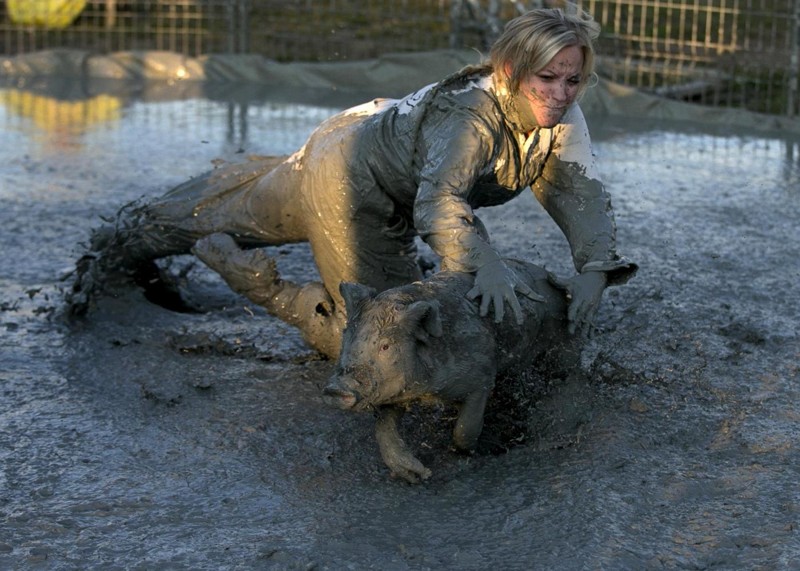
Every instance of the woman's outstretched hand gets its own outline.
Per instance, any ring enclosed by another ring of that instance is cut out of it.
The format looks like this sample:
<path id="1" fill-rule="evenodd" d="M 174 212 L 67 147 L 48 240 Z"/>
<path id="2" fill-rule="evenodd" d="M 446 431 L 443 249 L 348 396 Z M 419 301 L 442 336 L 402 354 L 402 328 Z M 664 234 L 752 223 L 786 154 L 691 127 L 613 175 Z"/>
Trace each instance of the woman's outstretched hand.
<path id="1" fill-rule="evenodd" d="M 467 294 L 467 298 L 473 300 L 481 296 L 480 313 L 481 317 L 488 315 L 490 304 L 494 304 L 495 316 L 495 322 L 502 322 L 504 315 L 504 306 L 506 302 L 510 305 L 518 324 L 522 324 L 524 316 L 516 292 L 520 293 L 535 301 L 543 302 L 544 298 L 535 292 L 526 284 L 520 280 L 516 273 L 501 260 L 496 260 L 483 265 L 477 270 L 474 287 Z"/>
<path id="2" fill-rule="evenodd" d="M 568 330 L 571 335 L 576 333 L 585 338 L 589 336 L 607 281 L 606 273 L 598 271 L 588 271 L 588 272 L 576 275 L 565 282 L 569 302 L 568 313 Z"/>

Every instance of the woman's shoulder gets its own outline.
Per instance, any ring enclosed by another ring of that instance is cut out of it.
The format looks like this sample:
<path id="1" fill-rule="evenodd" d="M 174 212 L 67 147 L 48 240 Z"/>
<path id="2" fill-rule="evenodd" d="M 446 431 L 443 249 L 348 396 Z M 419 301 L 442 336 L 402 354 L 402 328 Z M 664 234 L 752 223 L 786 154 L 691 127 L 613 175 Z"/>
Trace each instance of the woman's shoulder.
<path id="1" fill-rule="evenodd" d="M 456 113 L 461 110 L 472 111 L 480 115 L 484 107 L 492 105 L 492 97 L 490 93 L 491 83 L 491 77 L 479 72 L 473 73 L 455 74 L 436 83 L 430 84 L 423 87 L 399 100 L 391 101 L 391 105 L 395 108 L 400 115 L 409 115 L 419 110 L 428 115 L 431 111 L 449 114 Z"/>
<path id="2" fill-rule="evenodd" d="M 487 133 L 493 133 L 502 128 L 501 114 L 498 102 L 492 90 L 492 81 L 490 76 L 466 76 L 462 81 L 442 85 L 433 102 L 432 108 L 436 110 L 433 115 L 448 121 L 460 121 L 476 125 L 482 125 L 481 130 Z"/>
<path id="3" fill-rule="evenodd" d="M 596 169 L 596 162 L 594 157 L 589 129 L 582 111 L 576 102 L 565 113 L 561 121 L 556 126 L 549 130 L 551 135 L 548 140 L 554 155 L 564 163 L 575 163 L 581 166 L 585 175 L 591 178 L 599 178 Z"/>
<path id="4" fill-rule="evenodd" d="M 567 110 L 558 125 L 575 126 L 582 126 L 586 125 L 586 120 L 583 112 L 578 102 L 571 105 Z"/>

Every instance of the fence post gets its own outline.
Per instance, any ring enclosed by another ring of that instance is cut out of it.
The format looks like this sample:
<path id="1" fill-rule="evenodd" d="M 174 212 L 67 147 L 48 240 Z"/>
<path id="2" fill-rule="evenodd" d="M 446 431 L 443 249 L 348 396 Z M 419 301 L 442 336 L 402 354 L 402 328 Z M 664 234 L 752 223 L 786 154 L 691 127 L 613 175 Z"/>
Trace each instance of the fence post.
<path id="1" fill-rule="evenodd" d="M 236 6 L 239 0 L 228 0 L 226 4 L 227 27 L 226 48 L 225 48 L 228 53 L 235 53 L 236 49 L 236 15 L 237 11 Z"/>
<path id="2" fill-rule="evenodd" d="M 501 18 L 500 11 L 501 10 L 500 1 L 496 0 L 490 0 L 487 12 L 488 36 L 484 40 L 486 49 L 490 48 L 492 44 L 501 34 L 503 30 L 504 24 Z"/>
<path id="3" fill-rule="evenodd" d="M 791 37 L 791 51 L 789 77 L 789 82 L 787 98 L 787 115 L 792 116 L 797 115 L 798 79 L 798 75 L 800 75 L 800 0 L 793 0 L 793 27 Z"/>
<path id="4" fill-rule="evenodd" d="M 238 0 L 238 32 L 239 38 L 238 53 L 246 54 L 250 52 L 250 38 L 249 15 L 251 4 L 251 0 Z"/>
<path id="5" fill-rule="evenodd" d="M 462 47 L 462 42 L 463 38 L 462 31 L 462 12 L 464 0 L 451 0 L 450 13 L 450 22 L 449 45 L 450 49 L 458 49 Z"/>
<path id="6" fill-rule="evenodd" d="M 249 53 L 250 45 L 250 34 L 248 16 L 250 5 L 250 0 L 228 0 L 227 5 L 227 16 L 228 22 L 227 39 L 227 51 L 230 53 Z"/>
<path id="7" fill-rule="evenodd" d="M 106 9 L 105 24 L 106 28 L 110 29 L 114 27 L 116 23 L 116 16 L 117 0 L 106 0 Z"/>

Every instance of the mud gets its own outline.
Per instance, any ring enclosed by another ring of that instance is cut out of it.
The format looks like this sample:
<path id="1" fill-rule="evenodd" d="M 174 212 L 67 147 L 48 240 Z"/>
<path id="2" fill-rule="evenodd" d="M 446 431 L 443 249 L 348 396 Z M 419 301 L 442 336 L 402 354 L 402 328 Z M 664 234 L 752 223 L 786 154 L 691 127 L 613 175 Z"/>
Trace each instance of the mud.
<path id="1" fill-rule="evenodd" d="M 800 201 L 800 141 L 785 136 L 719 127 L 590 116 L 600 167 L 616 206 L 620 251 L 642 266 L 626 286 L 608 290 L 598 319 L 601 329 L 589 344 L 582 364 L 591 382 L 566 386 L 533 372 L 490 402 L 483 449 L 471 457 L 445 451 L 453 416 L 445 409 L 407 414 L 402 429 L 435 476 L 417 488 L 389 478 L 373 439 L 374 418 L 325 407 L 320 392 L 333 367 L 304 346 L 298 333 L 229 291 L 213 273 L 187 256 L 168 261 L 188 303 L 179 313 L 151 302 L 135 287 L 105 299 L 87 319 L 70 325 L 61 319 L 63 274 L 69 271 L 92 227 L 126 201 L 159 193 L 206 169 L 213 159 L 291 152 L 333 108 L 272 102 L 263 94 L 248 104 L 196 99 L 144 103 L 130 95 L 105 119 L 58 128 L 0 106 L 4 132 L 0 149 L 0 264 L 0 380 L 0 569 L 486 569 L 797 569 L 800 553 L 798 361 Z M 528 193 L 506 206 L 481 212 L 499 250 L 566 274 L 571 270 L 564 237 Z M 272 250 L 285 277 L 312 279 L 310 254 L 301 245 Z"/>

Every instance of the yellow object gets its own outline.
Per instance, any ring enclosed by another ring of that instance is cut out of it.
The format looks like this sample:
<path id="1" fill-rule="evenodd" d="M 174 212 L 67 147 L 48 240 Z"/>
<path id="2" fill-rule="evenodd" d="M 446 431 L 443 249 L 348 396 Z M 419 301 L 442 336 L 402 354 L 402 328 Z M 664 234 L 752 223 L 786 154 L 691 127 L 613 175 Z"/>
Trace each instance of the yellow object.
<path id="1" fill-rule="evenodd" d="M 54 29 L 62 29 L 68 27 L 79 15 L 86 5 L 86 0 L 7 0 L 7 5 L 9 16 L 12 22 L 19 25 L 35 26 Z"/>
<path id="2" fill-rule="evenodd" d="M 0 105 L 17 115 L 30 118 L 38 128 L 51 132 L 67 131 L 80 132 L 92 125 L 116 120 L 121 116 L 122 102 L 119 98 L 103 94 L 85 100 L 67 101 L 60 100 L 24 91 L 12 90 L 0 90 Z"/>

